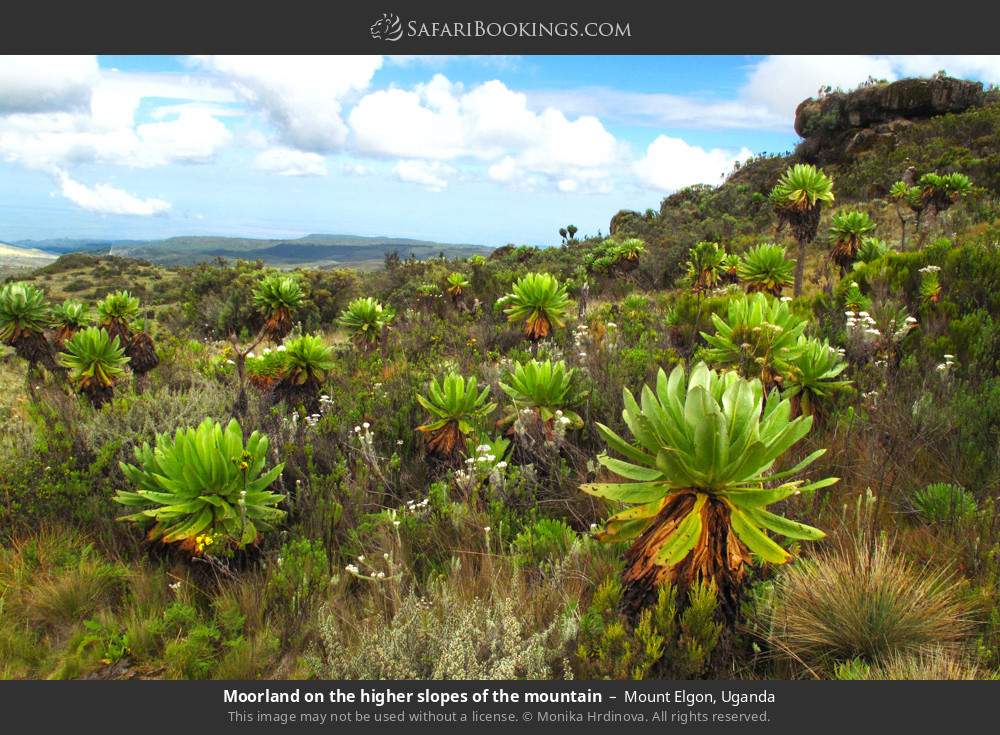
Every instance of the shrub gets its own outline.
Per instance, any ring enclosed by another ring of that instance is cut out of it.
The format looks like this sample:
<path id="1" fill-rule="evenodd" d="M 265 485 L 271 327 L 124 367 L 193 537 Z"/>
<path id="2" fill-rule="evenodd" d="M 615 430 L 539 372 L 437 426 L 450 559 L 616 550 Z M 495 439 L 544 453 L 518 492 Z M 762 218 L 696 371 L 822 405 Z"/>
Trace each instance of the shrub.
<path id="1" fill-rule="evenodd" d="M 321 625 L 324 659 L 312 661 L 315 674 L 327 679 L 430 679 L 473 680 L 562 678 L 570 674 L 564 663 L 576 630 L 570 616 L 552 608 L 551 592 L 527 588 L 519 576 L 503 577 L 484 594 L 469 594 L 458 581 L 462 570 L 456 568 L 450 576 L 432 582 L 425 595 L 411 593 L 403 597 L 395 610 L 348 621 L 341 615 L 329 615 Z"/>
<path id="2" fill-rule="evenodd" d="M 542 518 L 527 527 L 516 536 L 512 543 L 512 550 L 518 563 L 530 567 L 536 567 L 557 560 L 566 554 L 577 537 L 576 532 L 562 519 Z"/>
<path id="3" fill-rule="evenodd" d="M 267 490 L 284 469 L 282 463 L 262 474 L 267 458 L 268 438 L 254 431 L 244 444 L 243 431 L 236 420 L 231 420 L 225 429 L 213 419 L 206 419 L 197 428 L 179 429 L 172 439 L 167 433 L 157 435 L 155 450 L 147 442 L 134 450 L 139 466 L 121 463 L 122 473 L 140 489 L 136 491 L 120 491 L 114 499 L 126 507 L 143 509 L 121 518 L 147 525 L 154 522 L 148 533 L 149 539 L 178 544 L 194 553 L 224 554 L 257 541 L 261 529 L 267 530 L 286 515 L 275 507 L 285 496 Z"/>
<path id="4" fill-rule="evenodd" d="M 865 264 L 873 262 L 889 254 L 893 250 L 885 242 L 885 241 L 875 237 L 863 237 L 857 251 L 856 257 L 856 261 Z"/>
<path id="5" fill-rule="evenodd" d="M 631 626 L 619 611 L 623 590 L 618 580 L 610 579 L 599 586 L 588 608 L 581 618 L 576 657 L 581 678 L 644 679 L 655 672 L 656 676 L 683 679 L 696 677 L 704 673 L 724 627 L 715 620 L 718 610 L 715 590 L 709 583 L 699 584 L 691 588 L 684 610 L 679 613 L 676 587 L 668 584 L 658 590 L 656 602 L 641 613 L 635 625 Z"/>
<path id="6" fill-rule="evenodd" d="M 913 498 L 914 507 L 924 520 L 930 523 L 943 523 L 954 522 L 967 519 L 976 514 L 977 506 L 974 496 L 963 487 L 948 483 L 932 483 L 917 491 Z"/>
<path id="7" fill-rule="evenodd" d="M 789 567 L 776 579 L 772 605 L 763 612 L 763 622 L 776 653 L 788 656 L 818 671 L 831 671 L 837 662 L 860 658 L 868 663 L 877 663 L 891 656 L 919 655 L 941 647 L 952 648 L 971 632 L 971 623 L 958 584 L 945 573 L 917 565 L 892 551 L 885 539 L 859 537 L 820 553 L 814 558 Z"/>

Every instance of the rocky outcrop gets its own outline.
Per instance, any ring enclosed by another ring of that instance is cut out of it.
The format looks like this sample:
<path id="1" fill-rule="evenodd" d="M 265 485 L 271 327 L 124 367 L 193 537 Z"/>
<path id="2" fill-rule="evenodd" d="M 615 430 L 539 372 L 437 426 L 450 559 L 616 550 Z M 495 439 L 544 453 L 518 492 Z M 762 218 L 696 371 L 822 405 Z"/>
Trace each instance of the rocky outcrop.
<path id="1" fill-rule="evenodd" d="M 961 112 L 985 104 L 986 94 L 981 83 L 941 76 L 930 78 L 906 79 L 890 83 L 872 84 L 847 93 L 835 92 L 802 101 L 796 111 L 794 125 L 796 132 L 804 139 L 796 150 L 797 157 L 809 161 L 824 163 L 862 149 L 881 137 L 890 136 L 901 127 L 942 114 Z"/>

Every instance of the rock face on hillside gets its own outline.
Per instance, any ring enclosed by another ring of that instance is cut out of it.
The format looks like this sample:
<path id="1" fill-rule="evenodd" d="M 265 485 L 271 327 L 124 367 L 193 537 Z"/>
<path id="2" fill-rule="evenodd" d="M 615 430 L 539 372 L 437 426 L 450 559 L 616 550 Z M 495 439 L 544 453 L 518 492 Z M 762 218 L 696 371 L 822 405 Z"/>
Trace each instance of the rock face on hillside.
<path id="1" fill-rule="evenodd" d="M 826 163 L 863 148 L 881 136 L 890 136 L 902 126 L 943 114 L 960 112 L 985 104 L 986 96 L 981 83 L 947 77 L 934 77 L 927 79 L 906 79 L 890 83 L 874 84 L 847 93 L 835 92 L 803 101 L 797 108 L 794 123 L 795 131 L 804 139 L 795 152 L 799 158 L 812 162 Z"/>

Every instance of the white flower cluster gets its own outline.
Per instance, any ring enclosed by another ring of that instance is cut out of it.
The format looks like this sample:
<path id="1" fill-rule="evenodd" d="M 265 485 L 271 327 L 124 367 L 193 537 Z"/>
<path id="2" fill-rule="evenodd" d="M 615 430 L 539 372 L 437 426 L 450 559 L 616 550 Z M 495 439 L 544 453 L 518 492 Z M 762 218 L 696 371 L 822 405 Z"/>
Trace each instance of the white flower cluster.
<path id="1" fill-rule="evenodd" d="M 955 356 L 951 354 L 943 354 L 944 361 L 936 366 L 936 369 L 942 378 L 946 378 L 950 376 L 952 369 L 955 364 L 954 360 Z"/>
<path id="2" fill-rule="evenodd" d="M 357 558 L 357 563 L 348 563 L 345 567 L 345 571 L 358 578 L 369 581 L 381 581 L 386 579 L 392 573 L 391 559 L 387 553 L 382 558 L 388 563 L 389 575 L 383 570 L 377 568 L 368 561 L 365 555 L 359 555 Z"/>
<path id="3" fill-rule="evenodd" d="M 487 481 L 492 489 L 502 489 L 506 479 L 505 471 L 508 466 L 507 462 L 502 460 L 498 461 L 490 445 L 482 444 L 476 447 L 475 455 L 465 460 L 466 469 L 457 470 L 454 477 L 456 484 L 462 492 L 468 495 Z"/>
<path id="4" fill-rule="evenodd" d="M 589 331 L 589 327 L 582 323 L 577 325 L 573 332 L 573 338 L 574 346 L 577 356 L 581 361 L 587 359 L 587 351 L 592 341 Z"/>
<path id="5" fill-rule="evenodd" d="M 919 269 L 919 272 L 924 273 L 937 273 L 942 269 L 938 266 L 934 265 L 928 265 Z"/>
<path id="6" fill-rule="evenodd" d="M 374 435 L 370 429 L 370 423 L 366 421 L 359 425 L 354 427 L 354 434 L 358 437 L 359 441 L 363 447 L 367 446 L 369 448 L 373 447 Z"/>
<path id="7" fill-rule="evenodd" d="M 430 500 L 429 496 L 419 501 L 417 501 L 412 499 L 408 501 L 405 506 L 405 511 L 414 514 L 419 514 L 424 512 L 428 508 Z"/>
<path id="8" fill-rule="evenodd" d="M 321 394 L 319 401 L 319 412 L 307 415 L 305 418 L 306 425 L 310 428 L 315 428 L 318 424 L 320 420 L 324 415 L 333 408 L 333 400 L 326 394 Z"/>
<path id="9" fill-rule="evenodd" d="M 620 334 L 617 323 L 610 321 L 605 324 L 606 329 L 605 344 L 607 349 L 613 351 L 618 348 Z"/>
<path id="10" fill-rule="evenodd" d="M 866 311 L 862 311 L 856 312 L 849 310 L 845 312 L 847 329 L 872 338 L 877 338 L 881 336 L 881 333 L 877 327 L 874 318 Z"/>

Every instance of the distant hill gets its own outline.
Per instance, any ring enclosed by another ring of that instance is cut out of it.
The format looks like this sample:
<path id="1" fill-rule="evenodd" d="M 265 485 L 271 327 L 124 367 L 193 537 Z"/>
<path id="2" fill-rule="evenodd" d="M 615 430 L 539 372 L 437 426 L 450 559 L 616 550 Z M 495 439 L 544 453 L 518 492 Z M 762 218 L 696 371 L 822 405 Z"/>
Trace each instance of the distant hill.
<path id="1" fill-rule="evenodd" d="M 364 267 L 382 263 L 386 253 L 395 252 L 402 258 L 414 257 L 420 259 L 436 256 L 442 252 L 448 257 L 466 257 L 476 254 L 488 254 L 492 249 L 482 245 L 443 243 L 405 238 L 367 237 L 348 235 L 313 234 L 297 239 L 264 239 L 206 236 L 184 236 L 152 241 L 101 241 L 62 239 L 34 241 L 19 241 L 17 245 L 55 254 L 82 251 L 99 251 L 125 257 L 132 257 L 166 265 L 185 265 L 220 257 L 230 259 L 259 259 L 276 266 L 309 266 L 340 265 Z"/>
<path id="2" fill-rule="evenodd" d="M 40 267 L 52 262 L 57 258 L 54 254 L 33 248 L 28 248 L 0 242 L 0 267 L 33 268 Z"/>

